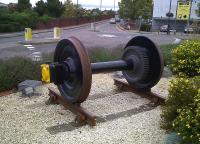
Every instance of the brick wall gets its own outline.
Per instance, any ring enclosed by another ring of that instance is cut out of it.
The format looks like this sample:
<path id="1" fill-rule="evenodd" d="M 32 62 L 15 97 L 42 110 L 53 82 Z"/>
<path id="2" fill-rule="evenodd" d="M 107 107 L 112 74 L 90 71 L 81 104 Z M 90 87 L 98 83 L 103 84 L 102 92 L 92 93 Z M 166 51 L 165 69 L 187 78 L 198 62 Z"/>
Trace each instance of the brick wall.
<path id="1" fill-rule="evenodd" d="M 70 26 L 83 24 L 88 23 L 90 23 L 94 21 L 94 19 L 82 18 L 76 19 L 78 18 L 61 18 L 57 19 L 51 20 L 46 23 L 39 22 L 36 26 L 36 29 L 50 29 L 57 26 L 58 27 L 65 27 Z M 104 15 L 99 18 L 95 19 L 95 21 L 99 21 L 111 18 L 113 16 L 106 15 Z"/>

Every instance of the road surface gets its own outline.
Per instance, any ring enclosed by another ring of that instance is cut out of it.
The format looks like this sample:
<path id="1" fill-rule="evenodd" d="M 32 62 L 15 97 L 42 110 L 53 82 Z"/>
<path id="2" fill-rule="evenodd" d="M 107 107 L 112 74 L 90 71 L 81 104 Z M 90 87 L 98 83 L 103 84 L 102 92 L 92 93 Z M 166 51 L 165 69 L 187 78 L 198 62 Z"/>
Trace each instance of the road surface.
<path id="1" fill-rule="evenodd" d="M 138 35 L 143 35 L 148 37 L 153 40 L 153 41 L 159 45 L 171 43 L 175 40 L 175 36 L 165 35 L 158 35 L 154 33 L 149 33 L 143 34 L 124 31 L 118 28 L 117 25 L 113 24 L 109 24 L 109 22 L 103 22 L 105 23 L 97 24 L 96 27 L 96 31 L 91 31 L 90 27 L 88 26 L 79 28 L 63 30 L 61 38 L 66 38 L 72 36 L 74 36 L 81 40 L 86 48 L 88 49 L 95 48 L 123 48 L 130 39 Z M 27 44 L 26 45 L 18 44 L 19 41 L 23 41 L 25 37 L 21 36 L 5 38 L 0 38 L 0 58 L 8 58 L 16 56 L 26 56 L 31 57 L 36 55 L 40 55 L 43 53 L 48 53 L 53 52 L 56 46 L 56 43 L 46 44 L 37 44 L 33 45 Z M 53 38 L 53 32 L 47 32 L 45 33 L 33 34 L 33 40 L 46 40 L 44 41 L 49 40 Z"/>

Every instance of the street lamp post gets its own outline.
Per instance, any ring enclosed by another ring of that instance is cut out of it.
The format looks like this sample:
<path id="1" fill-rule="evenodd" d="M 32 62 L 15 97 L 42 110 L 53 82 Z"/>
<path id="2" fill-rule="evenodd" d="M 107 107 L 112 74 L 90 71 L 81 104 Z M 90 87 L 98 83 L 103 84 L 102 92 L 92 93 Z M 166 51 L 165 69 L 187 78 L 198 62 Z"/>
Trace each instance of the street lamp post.
<path id="1" fill-rule="evenodd" d="M 190 11 L 187 23 L 188 27 L 190 24 L 191 12 L 192 4 L 193 0 L 189 0 L 190 6 Z"/>
<path id="2" fill-rule="evenodd" d="M 115 0 L 114 1 L 114 12 L 115 10 Z"/>
<path id="3" fill-rule="evenodd" d="M 79 22 L 78 17 L 79 13 L 78 12 L 78 0 L 77 1 L 77 6 L 76 10 L 77 18 L 77 26 Z"/>
<path id="4" fill-rule="evenodd" d="M 100 11 L 102 7 L 102 0 L 100 0 Z"/>
<path id="5" fill-rule="evenodd" d="M 78 0 L 77 1 L 77 12 L 78 10 Z"/>
<path id="6" fill-rule="evenodd" d="M 170 5 L 168 15 L 169 13 L 168 18 L 168 23 L 167 34 L 169 34 L 170 30 L 170 22 L 171 12 L 171 8 L 172 0 L 170 0 Z"/>

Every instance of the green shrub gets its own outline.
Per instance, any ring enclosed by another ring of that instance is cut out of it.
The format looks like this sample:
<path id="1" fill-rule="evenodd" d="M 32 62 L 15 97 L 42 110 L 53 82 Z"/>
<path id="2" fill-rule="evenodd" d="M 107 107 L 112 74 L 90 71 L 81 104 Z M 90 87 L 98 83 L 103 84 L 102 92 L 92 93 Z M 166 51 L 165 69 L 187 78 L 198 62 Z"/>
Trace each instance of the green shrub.
<path id="1" fill-rule="evenodd" d="M 0 32 L 11 32 L 25 30 L 23 29 L 27 27 L 34 28 L 35 28 L 37 21 L 38 23 L 38 18 L 37 14 L 31 11 L 27 11 L 29 12 L 21 12 L 23 13 L 16 12 L 12 13 L 4 12 L 0 13 Z"/>
<path id="2" fill-rule="evenodd" d="M 181 136 L 185 143 L 199 144 L 200 142 L 200 90 L 199 88 L 198 93 L 194 98 L 194 103 L 189 104 L 191 105 L 186 106 L 181 109 L 178 109 L 178 116 L 173 122 L 173 127 L 177 134 Z"/>
<path id="3" fill-rule="evenodd" d="M 40 17 L 39 16 L 38 21 L 39 21 L 43 23 L 46 23 L 50 20 L 55 19 L 46 15 L 44 15 Z"/>
<path id="4" fill-rule="evenodd" d="M 89 49 L 88 51 L 90 58 L 91 62 L 99 62 L 106 61 L 119 60 L 117 59 L 121 58 L 122 53 L 122 49 L 118 48 L 113 49 L 99 48 L 91 48 L 93 49 Z"/>
<path id="5" fill-rule="evenodd" d="M 20 23 L 22 27 L 22 29 L 27 28 L 25 27 L 35 28 L 35 26 L 38 21 L 38 15 L 36 13 L 29 11 L 28 12 L 24 12 L 18 13 L 20 12 L 16 12 L 12 14 L 11 13 L 12 21 Z"/>
<path id="6" fill-rule="evenodd" d="M 170 82 L 169 93 L 168 97 L 163 108 L 162 114 L 161 115 L 162 119 L 162 123 L 161 124 L 162 128 L 169 130 L 172 130 L 172 123 L 176 118 L 178 115 L 178 114 L 177 110 L 189 105 L 190 104 L 194 102 L 194 98 L 197 94 L 200 87 L 200 77 L 195 77 L 193 78 L 188 79 L 186 78 L 179 78 L 175 79 Z"/>
<path id="7" fill-rule="evenodd" d="M 140 27 L 140 31 L 143 31 L 150 32 L 151 28 L 151 25 L 147 24 L 142 24 Z"/>
<path id="8" fill-rule="evenodd" d="M 27 58 L 15 57 L 16 58 L 11 58 L 7 60 L 1 60 L 0 63 L 0 91 L 10 90 L 16 87 L 18 83 L 28 79 L 40 80 L 40 63 L 36 63 Z"/>
<path id="9" fill-rule="evenodd" d="M 22 29 L 20 25 L 12 23 L 2 23 L 4 24 L 0 24 L 0 32 L 12 32 L 21 31 Z"/>
<path id="10" fill-rule="evenodd" d="M 171 69 L 174 74 L 187 76 L 188 77 L 192 77 L 198 75 L 200 75 L 200 41 L 198 40 L 188 40 L 184 42 L 176 48 L 172 50 L 172 63 L 170 66 Z"/>
<path id="11" fill-rule="evenodd" d="M 172 56 L 171 51 L 179 45 L 180 44 L 167 44 L 165 45 L 161 45 L 160 47 L 163 53 L 164 59 L 164 64 L 166 65 L 170 65 L 172 62 Z"/>

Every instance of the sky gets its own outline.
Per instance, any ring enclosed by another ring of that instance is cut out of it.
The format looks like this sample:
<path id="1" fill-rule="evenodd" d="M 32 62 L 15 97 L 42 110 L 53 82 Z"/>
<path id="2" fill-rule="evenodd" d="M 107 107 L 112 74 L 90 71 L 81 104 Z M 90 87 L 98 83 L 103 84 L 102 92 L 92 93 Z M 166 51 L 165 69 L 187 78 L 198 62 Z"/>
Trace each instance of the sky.
<path id="1" fill-rule="evenodd" d="M 89 7 L 87 6 L 91 7 L 95 7 L 99 8 L 100 2 L 100 0 L 78 0 L 79 4 L 83 5 L 83 7 Z M 111 8 L 113 7 L 114 9 L 114 1 L 115 1 L 116 10 L 118 7 L 118 3 L 120 0 L 102 0 L 102 8 Z M 12 2 L 13 3 L 17 3 L 18 0 L 0 0 L 0 2 L 7 4 Z M 38 0 L 30 0 L 30 1 L 32 5 L 33 7 L 37 1 L 40 1 Z M 75 2 L 76 4 L 77 0 L 72 0 L 74 4 Z M 63 2 L 66 0 L 59 0 Z M 43 0 L 45 1 L 47 0 Z"/>

